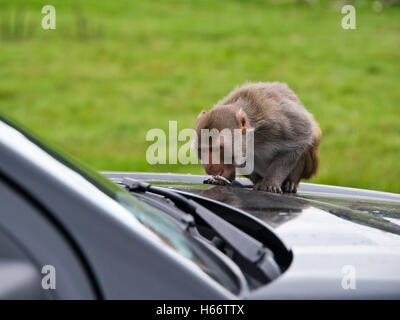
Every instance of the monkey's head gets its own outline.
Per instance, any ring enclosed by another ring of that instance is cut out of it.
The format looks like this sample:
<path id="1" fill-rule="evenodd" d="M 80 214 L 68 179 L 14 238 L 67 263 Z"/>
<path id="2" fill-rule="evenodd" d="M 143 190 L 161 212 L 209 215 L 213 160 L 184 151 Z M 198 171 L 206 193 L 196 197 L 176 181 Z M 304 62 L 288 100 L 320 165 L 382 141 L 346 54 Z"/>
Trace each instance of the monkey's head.
<path id="1" fill-rule="evenodd" d="M 203 165 L 205 170 L 208 175 L 217 175 L 222 176 L 231 181 L 235 179 L 235 170 L 238 164 L 235 154 L 236 150 L 234 147 L 236 134 L 244 135 L 250 127 L 246 114 L 242 109 L 238 109 L 228 105 L 215 107 L 208 112 L 202 111 L 197 118 L 196 125 L 196 135 L 197 140 L 196 146 L 197 154 Z M 244 151 L 245 145 L 240 147 L 241 151 Z M 240 139 L 244 142 L 246 140 Z"/>

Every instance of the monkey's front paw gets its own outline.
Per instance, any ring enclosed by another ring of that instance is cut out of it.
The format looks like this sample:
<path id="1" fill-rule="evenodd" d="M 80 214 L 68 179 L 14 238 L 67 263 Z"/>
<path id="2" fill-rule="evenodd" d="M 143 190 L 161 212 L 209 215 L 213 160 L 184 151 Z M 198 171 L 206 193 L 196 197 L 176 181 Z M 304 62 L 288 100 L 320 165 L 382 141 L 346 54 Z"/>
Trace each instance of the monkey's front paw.
<path id="1" fill-rule="evenodd" d="M 230 185 L 231 183 L 230 181 L 225 178 L 221 176 L 213 176 L 203 181 L 204 184 L 221 185 Z"/>
<path id="2" fill-rule="evenodd" d="M 286 180 L 283 184 L 282 186 L 283 192 L 290 193 L 297 193 L 297 184 L 295 182 L 288 180 Z"/>
<path id="3" fill-rule="evenodd" d="M 282 194 L 282 190 L 280 186 L 278 185 L 274 185 L 266 184 L 261 182 L 253 186 L 253 187 L 255 190 L 266 191 L 272 193 Z"/>

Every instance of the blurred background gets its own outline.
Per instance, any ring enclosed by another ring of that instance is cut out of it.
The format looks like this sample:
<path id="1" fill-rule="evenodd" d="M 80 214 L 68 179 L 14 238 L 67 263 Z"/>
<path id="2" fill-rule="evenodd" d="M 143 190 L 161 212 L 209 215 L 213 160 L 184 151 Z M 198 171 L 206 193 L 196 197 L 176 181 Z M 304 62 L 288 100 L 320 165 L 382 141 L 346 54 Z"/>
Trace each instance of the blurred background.
<path id="1" fill-rule="evenodd" d="M 193 0 L 116 1 L 96 0 L 75 1 L 62 0 L 0 0 L 0 112 L 28 128 L 46 141 L 56 145 L 98 170 L 104 170 L 203 173 L 201 165 L 150 165 L 145 160 L 146 149 L 152 143 L 145 141 L 147 131 L 153 128 L 168 130 L 168 120 L 178 120 L 178 130 L 193 127 L 198 113 L 203 109 L 208 109 L 236 86 L 247 81 L 285 81 L 296 92 L 306 107 L 314 114 L 322 129 L 320 173 L 311 182 L 319 183 L 400 192 L 400 6 L 397 0 L 368 1 L 302 0 Z M 343 4 L 353 4 L 356 9 L 356 30 L 344 30 L 341 25 Z M 51 4 L 56 8 L 56 30 L 42 30 L 42 6 Z"/>

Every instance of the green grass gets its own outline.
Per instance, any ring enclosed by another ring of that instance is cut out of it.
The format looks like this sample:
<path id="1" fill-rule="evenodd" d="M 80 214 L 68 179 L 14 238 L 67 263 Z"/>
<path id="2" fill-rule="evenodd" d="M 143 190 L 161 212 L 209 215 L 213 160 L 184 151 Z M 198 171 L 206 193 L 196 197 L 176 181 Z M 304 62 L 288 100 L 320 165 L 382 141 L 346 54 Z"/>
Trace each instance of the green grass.
<path id="1" fill-rule="evenodd" d="M 23 8 L 34 32 L 26 39 L 16 36 L 0 40 L 0 111 L 30 128 L 45 140 L 56 144 L 98 170 L 114 170 L 201 173 L 201 166 L 167 165 L 152 166 L 145 161 L 145 152 L 150 143 L 145 141 L 146 132 L 152 128 L 168 129 L 168 120 L 177 120 L 179 128 L 193 127 L 197 114 L 203 109 L 208 109 L 237 85 L 247 81 L 285 81 L 297 93 L 304 104 L 315 116 L 323 131 L 320 173 L 311 182 L 400 192 L 400 7 L 394 6 L 377 13 L 372 10 L 371 1 L 357 1 L 357 30 L 343 30 L 341 26 L 342 13 L 334 6 L 335 1 L 319 1 L 314 7 L 304 3 L 283 3 L 279 1 L 233 1 L 195 0 L 121 1 L 85 0 L 79 5 L 87 21 L 87 29 L 77 30 L 75 1 L 58 1 L 52 0 L 22 1 L 0 0 L 0 25 L 4 27 L 14 11 Z M 57 11 L 57 30 L 41 30 L 41 7 L 46 4 L 54 4 Z"/>

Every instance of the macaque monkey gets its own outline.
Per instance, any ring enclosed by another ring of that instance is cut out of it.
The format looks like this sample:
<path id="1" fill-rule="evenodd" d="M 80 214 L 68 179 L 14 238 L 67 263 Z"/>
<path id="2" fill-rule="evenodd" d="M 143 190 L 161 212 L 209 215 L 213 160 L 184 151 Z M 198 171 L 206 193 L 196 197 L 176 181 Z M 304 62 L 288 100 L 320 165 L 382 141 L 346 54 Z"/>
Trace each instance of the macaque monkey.
<path id="1" fill-rule="evenodd" d="M 253 189 L 277 193 L 296 193 L 300 179 L 308 179 L 317 173 L 319 161 L 319 153 L 318 148 L 321 137 L 321 131 L 312 114 L 307 111 L 297 96 L 285 83 L 273 82 L 263 83 L 248 83 L 235 89 L 208 111 L 202 111 L 199 115 L 196 122 L 197 146 L 198 155 L 202 160 L 206 173 L 214 177 L 204 182 L 214 184 L 228 184 L 234 180 L 238 166 L 235 160 L 235 153 L 232 153 L 232 161 L 225 163 L 224 152 L 227 146 L 225 141 L 221 138 L 215 143 L 209 139 L 202 141 L 201 134 L 202 129 L 232 130 L 239 129 L 244 136 L 249 130 L 254 130 L 254 170 L 246 176 L 253 182 Z M 209 152 L 209 161 L 203 161 L 200 154 L 205 148 Z M 219 147 L 220 152 L 216 162 L 213 156 L 214 150 Z M 228 147 L 232 147 L 233 140 Z M 242 150 L 246 151 L 243 144 Z"/>

